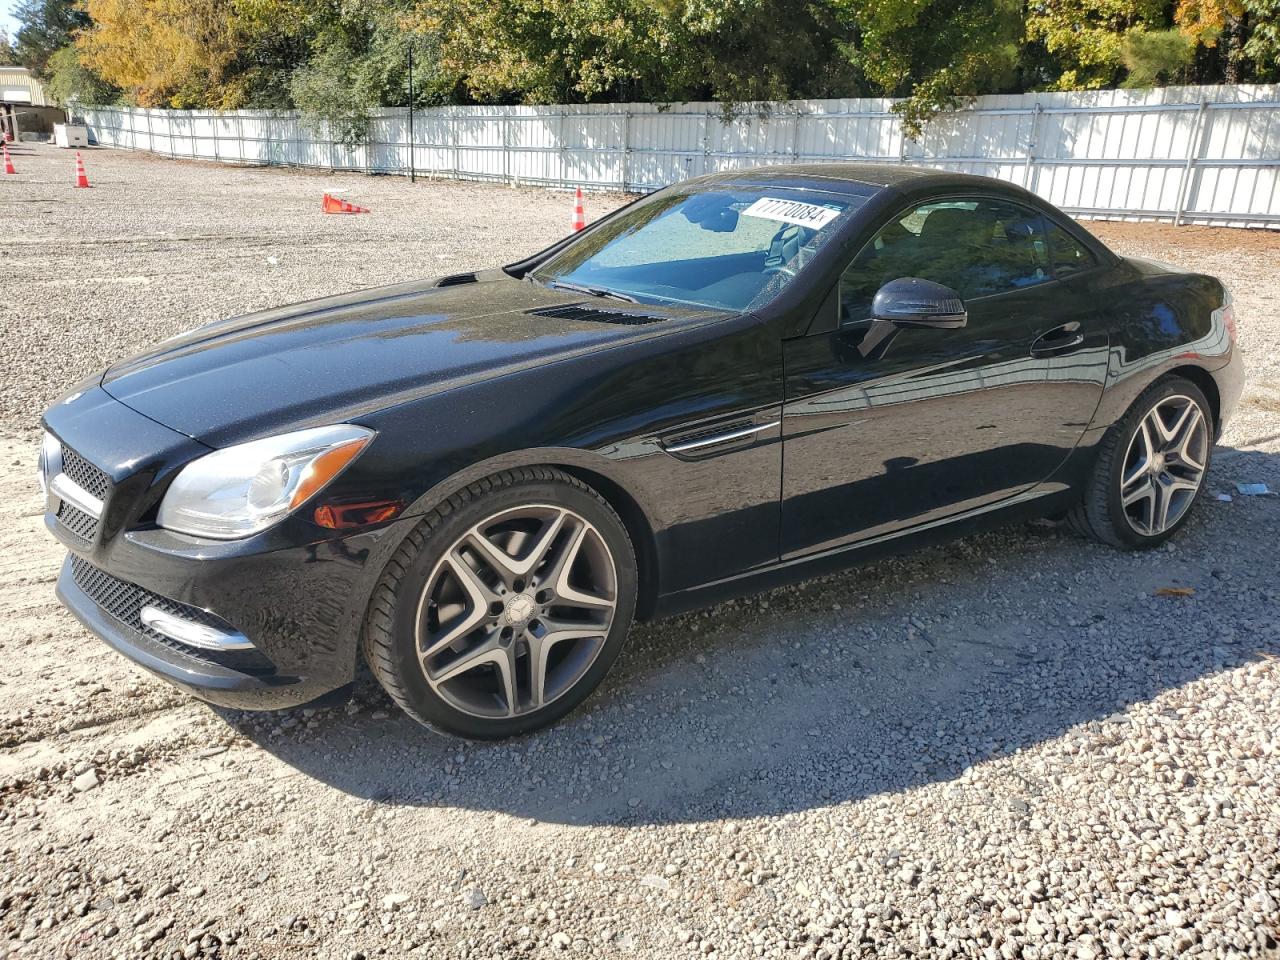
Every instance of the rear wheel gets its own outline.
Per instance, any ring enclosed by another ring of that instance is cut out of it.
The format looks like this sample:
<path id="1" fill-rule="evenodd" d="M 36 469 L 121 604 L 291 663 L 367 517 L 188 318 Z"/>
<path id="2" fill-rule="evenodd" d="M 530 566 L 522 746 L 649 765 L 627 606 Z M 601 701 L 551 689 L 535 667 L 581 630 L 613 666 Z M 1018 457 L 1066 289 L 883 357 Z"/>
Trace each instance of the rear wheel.
<path id="1" fill-rule="evenodd" d="M 1068 516 L 1068 521 L 1082 534 L 1124 549 L 1146 549 L 1164 542 L 1182 526 L 1201 493 L 1210 462 L 1213 430 L 1212 412 L 1203 393 L 1192 381 L 1172 376 L 1151 386 L 1104 438 L 1088 484 L 1081 501 Z"/>
<path id="2" fill-rule="evenodd" d="M 364 651 L 373 673 L 396 702 L 422 723 L 465 738 L 492 739 L 526 732 L 550 723 L 572 710 L 596 687 L 618 655 L 631 621 L 636 595 L 635 558 L 623 524 L 602 497 L 573 477 L 545 467 L 507 472 L 468 487 L 425 517 L 393 558 L 373 598 L 364 633 Z"/>

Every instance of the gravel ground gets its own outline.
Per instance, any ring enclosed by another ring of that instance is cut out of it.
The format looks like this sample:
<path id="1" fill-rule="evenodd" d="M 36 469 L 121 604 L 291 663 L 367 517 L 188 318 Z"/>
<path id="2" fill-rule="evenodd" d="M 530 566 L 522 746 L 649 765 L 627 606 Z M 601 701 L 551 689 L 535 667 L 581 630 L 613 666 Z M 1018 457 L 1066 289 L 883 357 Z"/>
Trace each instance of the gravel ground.
<path id="1" fill-rule="evenodd" d="M 1008 529 L 636 629 L 618 672 L 584 708 L 554 729 L 514 742 L 476 746 L 439 739 L 402 718 L 368 679 L 349 707 L 257 716 L 210 709 L 135 670 L 84 632 L 51 596 L 60 551 L 43 532 L 32 475 L 36 413 L 74 379 L 147 342 L 226 314 L 350 288 L 504 262 L 556 238 L 570 221 L 566 195 L 489 186 L 222 168 L 87 150 L 92 191 L 73 190 L 70 154 L 25 144 L 14 154 L 20 175 L 0 179 L 0 263 L 6 283 L 0 346 L 0 653 L 0 955 L 27 957 L 719 957 L 949 956 L 999 958 L 1280 955 L 1280 610 L 1280 497 L 1208 498 L 1182 536 L 1158 553 L 1123 556 L 1042 524 Z M 1210 493 L 1233 492 L 1236 480 L 1280 484 L 1280 235 L 1101 223 L 1095 229 L 1118 250 L 1210 270 L 1233 283 L 1252 377 L 1241 410 L 1216 453 Z M 374 209 L 368 217 L 321 217 L 323 189 Z M 621 200 L 589 196 L 589 217 Z M 1160 587 L 1190 587 L 1189 596 L 1159 596 Z"/>

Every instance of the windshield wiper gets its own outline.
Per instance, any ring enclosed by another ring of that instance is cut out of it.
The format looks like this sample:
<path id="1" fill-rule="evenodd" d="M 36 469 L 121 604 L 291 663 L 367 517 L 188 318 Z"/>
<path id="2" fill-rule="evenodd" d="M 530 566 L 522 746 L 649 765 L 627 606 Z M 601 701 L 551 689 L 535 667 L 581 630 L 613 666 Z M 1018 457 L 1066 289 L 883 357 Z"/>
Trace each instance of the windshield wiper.
<path id="1" fill-rule="evenodd" d="M 614 299 L 631 303 L 639 303 L 638 299 L 629 295 L 605 288 L 576 284 L 558 280 L 550 280 L 547 285 L 551 287 L 586 294 L 597 297 Z"/>

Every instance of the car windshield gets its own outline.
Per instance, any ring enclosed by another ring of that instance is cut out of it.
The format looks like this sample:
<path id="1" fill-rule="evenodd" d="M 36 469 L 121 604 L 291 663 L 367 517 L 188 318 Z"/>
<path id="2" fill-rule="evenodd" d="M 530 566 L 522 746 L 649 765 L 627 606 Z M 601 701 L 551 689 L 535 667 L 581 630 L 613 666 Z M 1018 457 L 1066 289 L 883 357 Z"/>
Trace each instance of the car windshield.
<path id="1" fill-rule="evenodd" d="M 535 282 L 597 296 L 654 303 L 667 303 L 743 311 L 762 306 L 793 281 L 823 244 L 836 234 L 847 215 L 864 201 L 861 197 L 782 187 L 727 188 L 664 192 L 632 206 L 547 261 L 530 275 Z"/>

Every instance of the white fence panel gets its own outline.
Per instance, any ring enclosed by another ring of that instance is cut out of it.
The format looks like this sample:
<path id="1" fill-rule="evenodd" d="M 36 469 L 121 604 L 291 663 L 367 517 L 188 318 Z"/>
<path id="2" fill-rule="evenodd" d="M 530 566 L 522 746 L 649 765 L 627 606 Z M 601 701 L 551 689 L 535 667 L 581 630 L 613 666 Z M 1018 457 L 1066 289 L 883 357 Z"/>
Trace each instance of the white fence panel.
<path id="1" fill-rule="evenodd" d="M 1280 228 L 1280 85 L 1038 93 L 978 98 L 970 108 L 933 119 L 917 142 L 908 139 L 888 99 L 817 100 L 743 105 L 732 117 L 712 103 L 586 105 L 547 107 L 446 107 L 414 112 L 401 108 L 381 110 L 372 120 L 366 143 L 349 148 L 290 112 L 241 111 L 224 113 L 89 107 L 84 116 L 97 143 L 174 157 L 247 164 L 309 167 L 643 192 L 706 173 L 780 163 L 845 162 L 906 162 L 997 178 L 1021 185 L 1076 215 Z"/>

